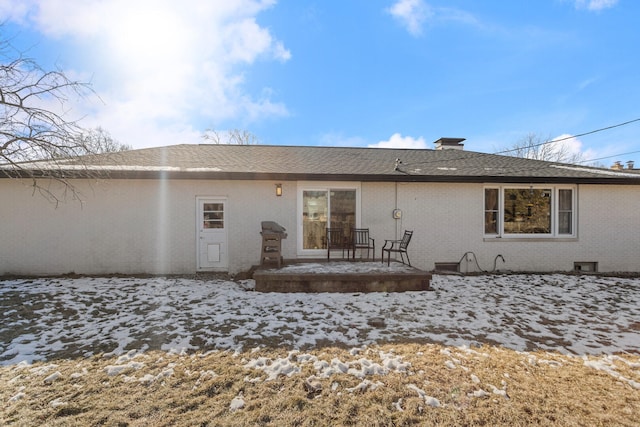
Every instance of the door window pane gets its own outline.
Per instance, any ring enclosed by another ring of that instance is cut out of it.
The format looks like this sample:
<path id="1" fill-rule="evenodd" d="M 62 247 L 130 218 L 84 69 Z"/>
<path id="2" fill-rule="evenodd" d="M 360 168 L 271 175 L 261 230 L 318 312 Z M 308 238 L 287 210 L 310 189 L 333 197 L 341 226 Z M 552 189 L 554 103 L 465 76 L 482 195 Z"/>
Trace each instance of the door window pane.
<path id="1" fill-rule="evenodd" d="M 203 203 L 203 229 L 219 229 L 224 228 L 224 203 Z"/>
<path id="2" fill-rule="evenodd" d="M 327 225 L 328 201 L 326 191 L 303 191 L 303 249 L 320 249 L 324 247 L 325 230 Z"/>
<path id="3" fill-rule="evenodd" d="M 356 197 L 355 190 L 330 190 L 330 223 L 332 228 L 342 228 L 346 237 L 349 237 L 351 228 L 355 226 L 356 202 Z"/>

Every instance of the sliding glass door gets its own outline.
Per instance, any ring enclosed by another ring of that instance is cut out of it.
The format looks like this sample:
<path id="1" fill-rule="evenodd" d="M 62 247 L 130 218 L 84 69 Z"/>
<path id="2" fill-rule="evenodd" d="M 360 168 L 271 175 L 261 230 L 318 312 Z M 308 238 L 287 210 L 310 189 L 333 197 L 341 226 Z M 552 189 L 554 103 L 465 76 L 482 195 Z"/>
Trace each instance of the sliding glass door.
<path id="1" fill-rule="evenodd" d="M 350 232 L 350 229 L 356 226 L 357 196 L 356 189 L 329 188 L 325 189 L 302 190 L 302 250 L 317 250 L 326 249 L 326 228 L 342 228 L 347 236 Z"/>

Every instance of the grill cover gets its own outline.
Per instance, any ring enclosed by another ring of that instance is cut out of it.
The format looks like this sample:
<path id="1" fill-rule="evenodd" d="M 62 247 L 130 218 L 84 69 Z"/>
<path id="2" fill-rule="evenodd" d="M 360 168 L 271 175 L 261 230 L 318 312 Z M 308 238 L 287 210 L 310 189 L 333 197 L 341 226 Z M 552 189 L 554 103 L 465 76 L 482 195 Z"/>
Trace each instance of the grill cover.
<path id="1" fill-rule="evenodd" d="M 286 229 L 277 223 L 273 221 L 261 221 L 262 231 L 271 234 L 286 234 Z"/>

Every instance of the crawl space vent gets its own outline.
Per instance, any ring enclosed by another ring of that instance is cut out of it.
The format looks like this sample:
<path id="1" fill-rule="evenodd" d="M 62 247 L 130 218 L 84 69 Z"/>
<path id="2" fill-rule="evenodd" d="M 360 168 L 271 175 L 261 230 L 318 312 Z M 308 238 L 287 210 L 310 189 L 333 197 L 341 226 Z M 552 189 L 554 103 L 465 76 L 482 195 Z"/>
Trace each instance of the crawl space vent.
<path id="1" fill-rule="evenodd" d="M 574 262 L 574 271 L 581 272 L 597 272 L 598 270 L 598 263 L 596 262 Z"/>
<path id="2" fill-rule="evenodd" d="M 438 271 L 442 271 L 459 272 L 459 263 L 455 262 L 436 262 L 435 265 L 435 270 Z"/>

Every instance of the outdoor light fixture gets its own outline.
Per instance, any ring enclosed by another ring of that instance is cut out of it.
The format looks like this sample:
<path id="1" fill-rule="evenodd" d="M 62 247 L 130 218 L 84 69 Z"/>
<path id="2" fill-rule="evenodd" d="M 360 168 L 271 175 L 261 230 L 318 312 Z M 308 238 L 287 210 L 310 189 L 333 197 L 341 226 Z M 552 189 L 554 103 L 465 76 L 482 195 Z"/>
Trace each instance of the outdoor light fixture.
<path id="1" fill-rule="evenodd" d="M 282 196 L 282 184 L 276 184 L 276 196 L 278 196 L 278 197 Z"/>

